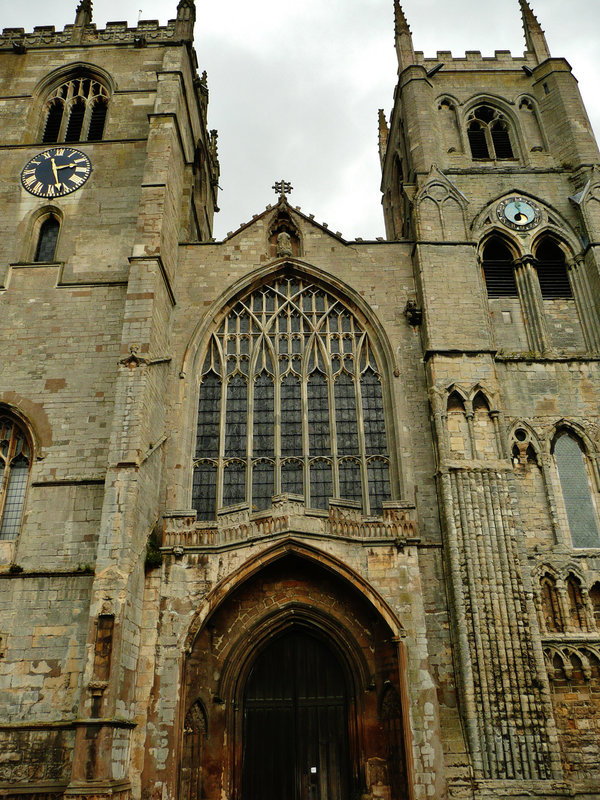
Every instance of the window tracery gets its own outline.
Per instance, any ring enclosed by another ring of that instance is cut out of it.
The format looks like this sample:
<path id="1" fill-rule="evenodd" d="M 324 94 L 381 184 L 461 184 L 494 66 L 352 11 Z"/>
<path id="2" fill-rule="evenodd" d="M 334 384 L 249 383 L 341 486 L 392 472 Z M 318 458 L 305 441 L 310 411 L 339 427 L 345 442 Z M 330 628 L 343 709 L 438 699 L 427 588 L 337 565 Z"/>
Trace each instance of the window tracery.
<path id="1" fill-rule="evenodd" d="M 487 105 L 481 105 L 472 110 L 467 120 L 467 131 L 472 158 L 482 160 L 494 159 L 499 160 L 506 160 L 515 158 L 510 133 L 510 126 L 505 116 L 497 110 Z"/>
<path id="2" fill-rule="evenodd" d="M 109 95 L 107 88 L 99 81 L 88 76 L 81 75 L 70 79 L 55 88 L 46 102 L 46 115 L 42 139 L 43 143 L 66 142 L 97 141 L 102 140 L 108 107 Z"/>
<path id="3" fill-rule="evenodd" d="M 391 497 L 388 451 L 381 374 L 369 336 L 357 317 L 332 294 L 309 282 L 283 276 L 249 294 L 232 308 L 210 341 L 201 376 L 193 490 L 193 502 L 200 519 L 215 519 L 217 509 L 248 501 L 256 511 L 269 507 L 273 494 L 286 493 L 301 495 L 308 507 L 327 509 L 329 499 L 335 497 L 359 501 L 364 513 L 381 514 L 383 502 Z"/>
<path id="4" fill-rule="evenodd" d="M 19 533 L 26 490 L 32 458 L 32 447 L 26 431 L 15 419 L 5 414 L 0 414 L 0 473 L 1 477 L 0 492 L 0 540 L 7 540 L 16 538 Z"/>

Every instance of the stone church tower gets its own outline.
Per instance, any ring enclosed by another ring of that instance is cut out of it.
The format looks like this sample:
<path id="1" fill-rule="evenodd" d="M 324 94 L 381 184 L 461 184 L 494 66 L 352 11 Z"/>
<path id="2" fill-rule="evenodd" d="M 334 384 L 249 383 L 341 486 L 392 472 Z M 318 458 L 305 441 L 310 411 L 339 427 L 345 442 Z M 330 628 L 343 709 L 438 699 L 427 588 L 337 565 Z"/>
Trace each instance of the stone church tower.
<path id="1" fill-rule="evenodd" d="M 67 28 L 5 29 L 0 38 L 0 309 L 4 359 L 0 363 L 0 793 L 11 800 L 58 800 L 64 797 L 129 800 L 415 800 L 454 798 L 600 798 L 600 156 L 570 66 L 552 55 L 528 1 L 520 0 L 526 43 L 525 55 L 439 52 L 433 60 L 416 51 L 401 6 L 394 0 L 398 80 L 390 121 L 380 112 L 379 134 L 387 241 L 347 241 L 288 203 L 289 186 L 280 182 L 278 201 L 219 243 L 211 238 L 218 184 L 217 134 L 207 127 L 208 88 L 193 49 L 194 1 L 180 0 L 175 18 L 162 28 L 155 20 L 94 26 L 91 0 L 82 0 Z"/>

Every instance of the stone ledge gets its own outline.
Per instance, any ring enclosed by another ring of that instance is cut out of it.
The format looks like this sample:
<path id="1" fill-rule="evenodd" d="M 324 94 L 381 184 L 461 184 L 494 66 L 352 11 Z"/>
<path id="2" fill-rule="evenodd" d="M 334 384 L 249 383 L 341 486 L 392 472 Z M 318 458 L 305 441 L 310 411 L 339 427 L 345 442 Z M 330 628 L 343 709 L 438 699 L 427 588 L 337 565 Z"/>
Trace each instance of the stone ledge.
<path id="1" fill-rule="evenodd" d="M 292 495 L 274 497 L 271 509 L 263 512 L 251 512 L 246 504 L 219 514 L 217 522 L 197 523 L 195 511 L 175 511 L 167 513 L 163 518 L 162 548 L 189 548 L 198 549 L 233 546 L 270 537 L 296 533 L 312 537 L 330 538 L 367 543 L 379 542 L 394 543 L 400 546 L 418 543 L 417 523 L 414 517 L 414 506 L 399 502 L 385 502 L 382 517 L 364 516 L 357 507 L 345 500 L 330 501 L 329 511 L 306 509 L 300 497 Z"/>

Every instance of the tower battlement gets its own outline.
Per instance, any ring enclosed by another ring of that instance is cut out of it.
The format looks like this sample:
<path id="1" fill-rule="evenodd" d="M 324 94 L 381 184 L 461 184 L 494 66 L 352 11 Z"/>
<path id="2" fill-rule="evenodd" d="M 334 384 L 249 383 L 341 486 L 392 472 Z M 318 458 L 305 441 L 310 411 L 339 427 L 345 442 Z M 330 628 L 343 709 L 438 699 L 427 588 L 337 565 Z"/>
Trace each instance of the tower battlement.
<path id="1" fill-rule="evenodd" d="M 527 51 L 520 55 L 512 55 L 511 51 L 505 50 L 496 50 L 493 56 L 485 56 L 479 51 L 468 51 L 462 56 L 454 56 L 451 51 L 437 51 L 436 57 L 426 57 L 422 51 L 415 51 L 415 63 L 423 66 L 428 70 L 443 62 L 445 71 L 451 70 L 470 71 L 481 69 L 492 70 L 521 69 L 524 65 L 532 69 L 539 65 L 534 53 Z"/>
<path id="2" fill-rule="evenodd" d="M 136 26 L 130 27 L 126 21 L 108 22 L 105 28 L 99 30 L 94 23 L 80 29 L 72 24 L 67 25 L 61 30 L 56 30 L 54 26 L 36 26 L 32 32 L 27 32 L 22 28 L 4 28 L 0 37 L 0 48 L 11 48 L 15 46 L 23 46 L 27 48 L 78 46 L 90 44 L 130 44 L 142 40 L 148 43 L 162 43 L 175 41 L 177 20 L 173 19 L 161 26 L 158 20 L 141 20 Z"/>

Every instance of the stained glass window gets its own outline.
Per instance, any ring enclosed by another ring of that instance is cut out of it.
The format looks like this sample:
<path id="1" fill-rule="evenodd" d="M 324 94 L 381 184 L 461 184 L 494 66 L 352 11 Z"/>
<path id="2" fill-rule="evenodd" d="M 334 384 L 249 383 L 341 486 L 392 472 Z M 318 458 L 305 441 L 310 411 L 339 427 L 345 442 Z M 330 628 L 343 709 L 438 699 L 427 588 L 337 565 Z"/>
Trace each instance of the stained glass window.
<path id="1" fill-rule="evenodd" d="M 1 416 L 0 423 L 0 539 L 6 540 L 15 538 L 19 532 L 31 460 L 31 449 L 28 438 L 16 421 L 6 416 Z"/>
<path id="2" fill-rule="evenodd" d="M 332 497 L 359 501 L 365 514 L 381 514 L 383 501 L 391 498 L 389 459 L 380 368 L 364 325 L 339 299 L 314 284 L 284 276 L 238 300 L 210 338 L 201 374 L 193 492 L 193 502 L 200 519 L 215 519 L 218 509 L 244 502 L 256 511 L 270 507 L 273 495 L 287 493 L 302 496 L 308 507 L 326 509 Z"/>

